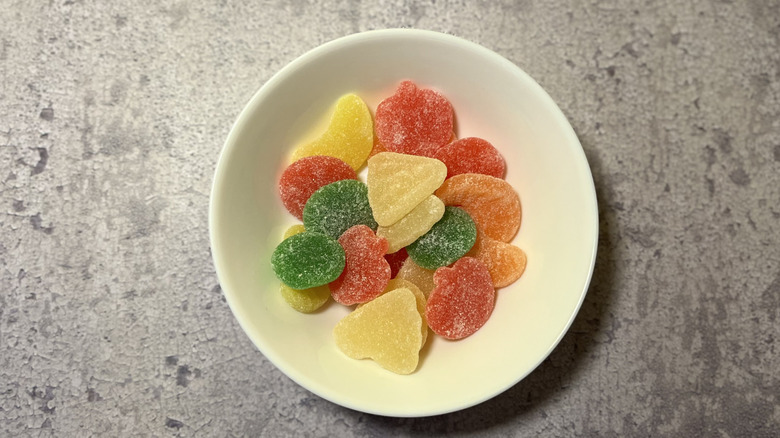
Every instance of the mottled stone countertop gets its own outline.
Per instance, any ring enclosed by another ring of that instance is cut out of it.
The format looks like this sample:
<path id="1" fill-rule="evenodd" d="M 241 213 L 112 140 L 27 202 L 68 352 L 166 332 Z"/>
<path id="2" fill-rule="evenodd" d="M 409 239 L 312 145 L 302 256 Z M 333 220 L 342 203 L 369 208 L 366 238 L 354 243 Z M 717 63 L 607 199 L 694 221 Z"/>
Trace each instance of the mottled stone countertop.
<path id="1" fill-rule="evenodd" d="M 100 2 L 86 0 L 4 1 L 0 16 L 0 436 L 420 436 L 462 434 L 473 436 L 659 436 L 780 437 L 780 68 L 780 3 L 773 1 L 428 1 L 178 1 Z M 356 412 L 325 401 L 292 382 L 259 353 L 235 321 L 219 286 L 209 251 L 207 212 L 213 172 L 223 141 L 243 105 L 270 76 L 302 53 L 327 41 L 359 31 L 392 27 L 411 27 L 446 32 L 480 43 L 519 65 L 549 91 L 577 132 L 592 168 L 600 209 L 600 248 L 591 288 L 571 329 L 547 360 L 527 378 L 492 400 L 460 412 L 430 418 L 393 419 Z"/>

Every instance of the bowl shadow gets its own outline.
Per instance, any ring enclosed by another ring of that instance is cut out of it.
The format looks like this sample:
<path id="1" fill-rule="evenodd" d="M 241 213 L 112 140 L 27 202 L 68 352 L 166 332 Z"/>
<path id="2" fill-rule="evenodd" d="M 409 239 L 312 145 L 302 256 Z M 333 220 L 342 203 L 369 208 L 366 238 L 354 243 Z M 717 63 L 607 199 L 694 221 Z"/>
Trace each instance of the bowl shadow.
<path id="1" fill-rule="evenodd" d="M 524 417 L 547 416 L 545 409 L 555 396 L 565 392 L 567 388 L 575 383 L 592 353 L 600 344 L 611 343 L 614 338 L 614 328 L 609 310 L 614 291 L 616 259 L 614 244 L 617 231 L 615 217 L 611 207 L 611 190 L 594 149 L 581 140 L 591 168 L 596 189 L 599 215 L 598 253 L 589 289 L 578 313 L 570 328 L 553 351 L 538 367 L 522 380 L 501 394 L 480 404 L 457 412 L 424 418 L 397 418 L 366 414 L 346 409 L 353 416 L 379 430 L 402 430 L 412 436 L 445 432 L 476 432 L 509 422 L 515 422 Z"/>

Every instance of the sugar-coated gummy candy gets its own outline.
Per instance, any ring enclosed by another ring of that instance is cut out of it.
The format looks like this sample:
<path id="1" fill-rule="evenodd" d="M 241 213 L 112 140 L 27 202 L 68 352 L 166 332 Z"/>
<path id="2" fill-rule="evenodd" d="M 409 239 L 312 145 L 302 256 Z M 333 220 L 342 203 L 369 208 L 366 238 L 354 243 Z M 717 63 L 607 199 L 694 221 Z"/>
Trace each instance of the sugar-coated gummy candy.
<path id="1" fill-rule="evenodd" d="M 495 288 L 501 288 L 509 285 L 521 277 L 525 270 L 527 262 L 527 257 L 524 251 L 518 247 L 511 244 L 495 240 L 485 236 L 478 236 L 477 241 L 472 249 L 467 255 L 475 258 L 481 261 L 485 264 L 489 271 Z"/>
<path id="2" fill-rule="evenodd" d="M 368 159 L 368 171 L 367 175 L 368 197 L 376 222 L 383 226 L 389 226 L 397 222 L 433 193 L 444 181 L 447 171 L 446 167 L 441 161 L 431 158 L 388 152 L 378 154 Z"/>
<path id="3" fill-rule="evenodd" d="M 489 142 L 483 139 L 476 137 L 469 137 L 457 140 L 445 146 L 438 150 L 434 157 L 444 162 L 448 170 L 447 179 L 459 174 L 474 173 L 489 175 L 498 178 L 503 178 L 505 173 L 505 162 L 503 157 L 497 149 Z"/>
<path id="4" fill-rule="evenodd" d="M 329 284 L 331 294 L 335 301 L 345 305 L 350 305 L 367 302 L 382 294 L 391 276 L 391 271 L 388 261 L 384 258 L 387 248 L 387 240 L 378 236 L 368 227 L 364 225 L 357 225 L 348 229 L 339 237 L 338 242 L 343 247 L 345 254 L 345 267 L 340 276 Z"/>
<path id="5" fill-rule="evenodd" d="M 486 266 L 478 260 L 470 257 L 463 257 L 450 267 L 443 267 L 437 270 L 434 275 L 435 286 L 427 300 L 426 314 L 429 326 L 434 332 L 447 339 L 462 339 L 476 332 L 487 322 L 493 310 L 495 299 L 495 292 L 489 272 Z"/>
<path id="6" fill-rule="evenodd" d="M 335 345 L 347 356 L 354 359 L 372 358 L 381 367 L 398 374 L 409 374 L 416 370 L 419 360 L 419 351 L 422 345 L 422 319 L 417 308 L 417 301 L 410 289 L 400 288 L 391 291 L 361 306 L 346 316 L 337 323 L 333 331 Z"/>
<path id="7" fill-rule="evenodd" d="M 373 147 L 369 155 L 369 159 L 375 155 L 376 155 L 383 152 L 387 152 L 387 150 L 381 143 L 376 135 L 374 132 Z"/>
<path id="8" fill-rule="evenodd" d="M 486 236 L 502 242 L 509 242 L 518 231 L 521 221 L 521 203 L 518 195 L 507 181 L 487 175 L 469 173 L 454 176 L 446 180 L 435 193 L 447 206 L 452 205 L 460 207 L 469 213 L 479 229 Z"/>
<path id="9" fill-rule="evenodd" d="M 408 258 L 408 254 L 405 248 L 400 249 L 400 250 L 393 253 L 389 253 L 384 256 L 388 262 L 391 268 L 391 278 L 395 278 L 398 274 L 401 268 L 407 259 Z"/>
<path id="10" fill-rule="evenodd" d="M 283 240 L 276 248 L 272 254 L 271 259 L 272 268 L 279 279 L 290 288 L 299 290 L 312 288 L 332 282 L 341 274 L 345 266 L 345 254 L 344 250 L 337 240 L 320 233 L 305 231 Z"/>
<path id="11" fill-rule="evenodd" d="M 451 264 L 467 253 L 474 245 L 477 235 L 477 229 L 474 222 L 468 213 L 457 207 L 447 206 L 442 217 L 429 231 L 407 247 L 410 258 L 421 267 L 432 270 Z"/>
<path id="12" fill-rule="evenodd" d="M 296 224 L 291 226 L 284 232 L 283 236 L 283 240 L 288 238 L 294 235 L 299 234 L 305 231 L 305 227 L 301 224 Z"/>
<path id="13" fill-rule="evenodd" d="M 366 184 L 357 180 L 342 180 L 326 185 L 319 189 L 310 197 L 303 210 L 303 223 L 306 230 L 325 234 L 336 239 L 350 227 L 361 224 L 367 226 L 373 230 L 377 228 L 368 199 L 368 190 Z"/>
<path id="14" fill-rule="evenodd" d="M 445 207 L 442 201 L 434 195 L 430 195 L 401 219 L 397 222 L 387 227 L 379 226 L 377 230 L 377 235 L 387 238 L 389 244 L 388 253 L 393 253 L 398 251 L 416 240 L 431 229 L 431 227 L 441 219 L 445 211 Z"/>
<path id="15" fill-rule="evenodd" d="M 375 130 L 381 144 L 389 151 L 401 153 L 433 157 L 437 150 L 447 144 L 452 135 L 454 118 L 452 107 L 448 100 L 438 92 L 428 89 L 418 88 L 412 81 L 405 81 L 400 84 L 395 93 L 384 100 L 377 107 L 375 117 Z"/>
<path id="16" fill-rule="evenodd" d="M 293 161 L 312 155 L 325 155 L 337 158 L 345 162 L 356 171 L 362 167 L 373 147 L 373 121 L 368 108 L 362 99 L 354 94 L 348 94 L 338 100 L 328 127 L 321 137 L 313 142 L 299 147 L 293 152 Z"/>
<path id="17" fill-rule="evenodd" d="M 279 194 L 285 208 L 298 219 L 302 219 L 303 209 L 310 196 L 318 189 L 333 182 L 346 179 L 357 179 L 355 171 L 346 163 L 338 158 L 321 155 L 316 155 L 300 158 L 283 171 L 279 183 Z"/>
<path id="18" fill-rule="evenodd" d="M 396 278 L 406 280 L 415 284 L 423 293 L 427 298 L 434 287 L 433 277 L 434 273 L 434 270 L 425 269 L 416 264 L 411 258 L 407 258 L 400 269 L 396 277 Z"/>
<path id="19" fill-rule="evenodd" d="M 322 307 L 330 298 L 330 290 L 327 285 L 323 285 L 312 288 L 301 290 L 293 289 L 283 283 L 280 285 L 280 291 L 283 298 L 292 308 L 301 313 L 310 313 L 315 311 Z"/>
<path id="20" fill-rule="evenodd" d="M 421 330 L 422 334 L 421 347 L 424 345 L 427 339 L 429 329 L 427 323 L 427 319 L 425 315 L 426 305 L 426 298 L 422 291 L 412 282 L 402 279 L 391 279 L 388 283 L 383 293 L 383 294 L 392 291 L 396 289 L 405 288 L 409 289 L 414 295 L 417 301 L 417 307 L 422 319 L 422 325 Z M 356 308 L 366 305 L 363 303 L 358 305 Z"/>
<path id="21" fill-rule="evenodd" d="M 427 340 L 429 328 L 427 322 L 427 318 L 425 314 L 427 304 L 427 300 L 424 293 L 413 283 L 407 280 L 401 279 L 391 279 L 385 290 L 387 292 L 398 289 L 405 288 L 410 290 L 414 294 L 417 305 L 417 309 L 420 314 L 422 319 L 421 332 L 422 336 L 421 341 L 421 348 Z"/>

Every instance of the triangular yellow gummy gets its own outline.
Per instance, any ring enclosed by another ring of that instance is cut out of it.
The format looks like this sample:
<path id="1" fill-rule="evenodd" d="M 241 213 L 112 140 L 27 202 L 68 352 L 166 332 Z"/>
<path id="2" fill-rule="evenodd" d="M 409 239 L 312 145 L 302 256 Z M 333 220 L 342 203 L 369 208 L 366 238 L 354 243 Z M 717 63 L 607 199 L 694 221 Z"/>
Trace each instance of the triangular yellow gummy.
<path id="1" fill-rule="evenodd" d="M 373 121 L 367 106 L 361 98 L 354 94 L 349 94 L 340 98 L 337 103 L 328 127 L 325 132 L 319 139 L 299 147 L 293 152 L 292 161 L 308 156 L 319 155 L 331 156 L 340 159 L 348 164 L 356 171 L 362 167 L 373 147 Z"/>
<path id="2" fill-rule="evenodd" d="M 395 223 L 389 226 L 379 226 L 376 235 L 387 239 L 389 244 L 387 253 L 394 253 L 406 246 L 412 243 L 421 236 L 429 231 L 443 216 L 445 209 L 444 203 L 435 195 L 431 195 L 415 207 L 406 215 L 401 219 Z"/>
<path id="3" fill-rule="evenodd" d="M 381 226 L 389 226 L 397 222 L 432 194 L 443 183 L 447 173 L 447 168 L 441 161 L 426 157 L 388 152 L 384 152 L 373 156 L 368 161 L 368 172 L 367 176 L 368 196 L 375 220 Z"/>

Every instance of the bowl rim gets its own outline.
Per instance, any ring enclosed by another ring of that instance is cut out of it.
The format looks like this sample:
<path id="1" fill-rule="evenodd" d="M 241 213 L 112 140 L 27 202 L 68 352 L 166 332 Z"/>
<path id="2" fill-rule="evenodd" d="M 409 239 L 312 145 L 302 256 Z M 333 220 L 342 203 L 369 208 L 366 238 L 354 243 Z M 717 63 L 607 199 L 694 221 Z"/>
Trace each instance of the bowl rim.
<path id="1" fill-rule="evenodd" d="M 599 222 L 598 201 L 590 165 L 578 137 L 565 115 L 548 93 L 529 75 L 516 64 L 497 53 L 481 45 L 454 35 L 435 31 L 409 28 L 390 28 L 354 33 L 331 40 L 306 51 L 272 75 L 252 96 L 244 106 L 232 126 L 218 156 L 209 197 L 208 225 L 210 249 L 218 281 L 231 311 L 241 328 L 257 349 L 282 373 L 305 389 L 333 403 L 359 411 L 383 416 L 406 417 L 424 417 L 455 412 L 475 406 L 501 394 L 525 378 L 545 360 L 558 345 L 570 328 L 583 303 L 593 277 L 598 248 Z M 227 160 L 243 126 L 248 123 L 260 103 L 275 86 L 293 71 L 327 53 L 352 44 L 360 44 L 368 41 L 390 38 L 421 38 L 459 45 L 493 59 L 524 79 L 540 98 L 547 101 L 551 115 L 564 130 L 569 142 L 579 147 L 571 148 L 579 154 L 578 161 L 582 162 L 590 184 L 588 193 L 593 201 L 590 227 L 594 230 L 588 270 L 579 299 L 557 337 L 544 354 L 523 373 L 496 392 L 453 406 L 438 407 L 424 412 L 382 411 L 364 408 L 347 399 L 337 397 L 317 383 L 279 364 L 284 361 L 251 335 L 244 314 L 239 310 L 236 295 L 225 287 L 223 281 L 224 263 L 217 236 L 216 225 L 217 212 L 215 199 L 226 173 L 225 169 Z"/>

